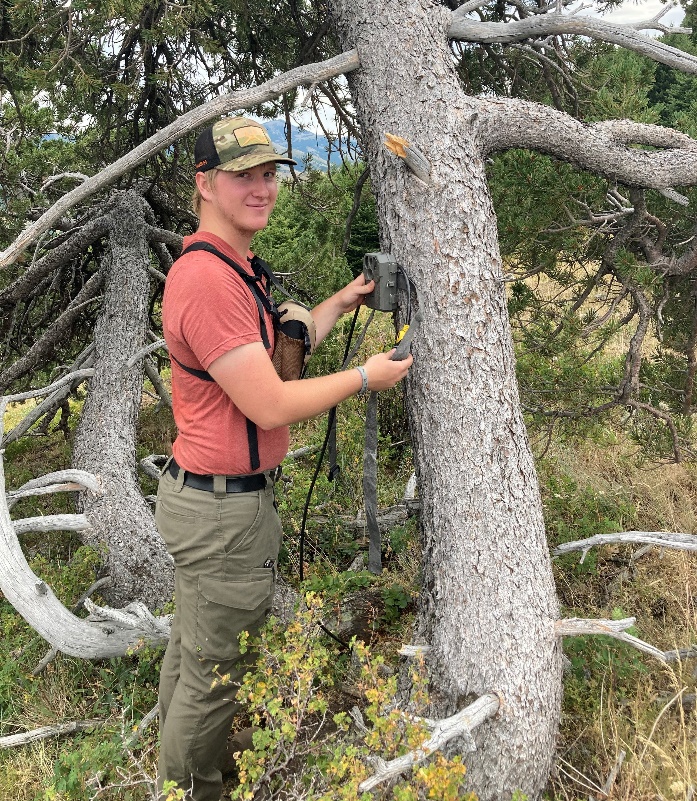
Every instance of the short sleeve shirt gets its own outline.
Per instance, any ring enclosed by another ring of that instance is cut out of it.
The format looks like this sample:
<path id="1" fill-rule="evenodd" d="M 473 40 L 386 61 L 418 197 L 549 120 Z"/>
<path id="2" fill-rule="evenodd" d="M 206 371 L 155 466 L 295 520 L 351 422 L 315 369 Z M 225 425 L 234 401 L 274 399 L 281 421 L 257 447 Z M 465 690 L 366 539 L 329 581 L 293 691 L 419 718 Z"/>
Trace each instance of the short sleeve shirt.
<path id="1" fill-rule="evenodd" d="M 195 370 L 205 371 L 220 356 L 240 345 L 262 341 L 259 310 L 252 292 L 231 267 L 213 254 L 205 251 L 194 251 L 185 254 L 174 263 L 166 280 L 162 310 L 164 335 L 172 358 L 172 402 L 178 434 L 173 446 L 174 457 L 181 467 L 191 472 L 206 475 L 240 475 L 252 472 L 247 434 L 247 419 L 218 384 L 190 375 L 174 359 Z M 267 431 L 257 428 L 260 464 L 257 473 L 277 466 L 287 454 L 290 430 L 284 426 Z M 183 250 L 195 242 L 208 242 L 252 274 L 248 258 L 237 253 L 225 241 L 210 233 L 202 232 L 184 239 Z M 269 314 L 265 312 L 265 324 L 271 346 L 267 351 L 271 357 L 274 342 L 273 322 Z"/>

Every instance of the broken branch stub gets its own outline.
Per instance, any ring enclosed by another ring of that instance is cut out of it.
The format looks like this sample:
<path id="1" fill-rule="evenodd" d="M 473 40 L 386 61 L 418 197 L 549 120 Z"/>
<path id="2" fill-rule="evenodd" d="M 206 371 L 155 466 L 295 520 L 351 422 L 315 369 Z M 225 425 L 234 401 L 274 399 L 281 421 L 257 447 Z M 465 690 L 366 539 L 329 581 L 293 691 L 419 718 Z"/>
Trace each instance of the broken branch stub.
<path id="1" fill-rule="evenodd" d="M 392 153 L 402 159 L 413 174 L 422 181 L 426 183 L 430 182 L 431 165 L 420 150 L 403 138 L 390 133 L 386 133 L 385 147 Z"/>

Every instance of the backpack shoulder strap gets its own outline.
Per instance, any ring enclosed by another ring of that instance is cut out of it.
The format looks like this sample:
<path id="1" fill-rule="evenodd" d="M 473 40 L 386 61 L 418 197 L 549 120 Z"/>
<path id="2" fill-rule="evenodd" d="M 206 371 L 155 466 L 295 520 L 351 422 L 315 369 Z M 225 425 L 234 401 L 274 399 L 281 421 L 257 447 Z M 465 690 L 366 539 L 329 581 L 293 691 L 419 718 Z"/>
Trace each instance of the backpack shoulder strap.
<path id="1" fill-rule="evenodd" d="M 265 348 L 270 348 L 270 342 L 267 331 L 264 312 L 268 312 L 275 321 L 277 318 L 277 310 L 273 300 L 261 283 L 261 278 L 266 277 L 268 281 L 277 282 L 267 265 L 267 272 L 257 272 L 254 266 L 255 257 L 250 261 L 255 275 L 250 275 L 245 269 L 232 259 L 207 242 L 194 242 L 182 251 L 182 255 L 194 251 L 205 251 L 214 255 L 228 265 L 237 275 L 241 277 L 252 293 L 258 309 L 260 324 L 260 331 Z"/>
<path id="2" fill-rule="evenodd" d="M 260 330 L 264 346 L 269 349 L 270 344 L 266 327 L 264 312 L 266 310 L 276 319 L 278 313 L 272 299 L 261 285 L 261 278 L 262 274 L 266 276 L 267 280 L 275 280 L 268 277 L 271 273 L 264 273 L 252 276 L 238 264 L 209 243 L 203 242 L 195 242 L 182 251 L 182 255 L 189 252 L 203 250 L 215 255 L 235 271 L 245 282 L 250 289 L 257 305 L 260 321 Z M 258 445 L 258 431 L 256 425 L 249 419 L 245 418 L 251 470 L 256 471 L 260 465 Z M 170 353 L 171 358 L 186 372 L 204 381 L 215 382 L 209 372 L 192 368 L 179 361 L 174 355 Z"/>

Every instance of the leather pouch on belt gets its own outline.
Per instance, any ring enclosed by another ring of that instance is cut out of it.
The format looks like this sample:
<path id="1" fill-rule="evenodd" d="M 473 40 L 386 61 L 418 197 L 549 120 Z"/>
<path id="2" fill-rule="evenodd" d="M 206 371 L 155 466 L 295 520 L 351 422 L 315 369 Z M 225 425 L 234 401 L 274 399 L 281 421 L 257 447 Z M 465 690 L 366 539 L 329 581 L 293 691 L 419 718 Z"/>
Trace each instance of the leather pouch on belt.
<path id="1" fill-rule="evenodd" d="M 307 307 L 295 301 L 286 301 L 278 307 L 280 320 L 276 333 L 276 339 L 272 362 L 275 369 L 280 378 L 285 381 L 299 379 L 302 375 L 306 364 L 315 348 L 316 340 L 316 327 L 310 311 Z"/>

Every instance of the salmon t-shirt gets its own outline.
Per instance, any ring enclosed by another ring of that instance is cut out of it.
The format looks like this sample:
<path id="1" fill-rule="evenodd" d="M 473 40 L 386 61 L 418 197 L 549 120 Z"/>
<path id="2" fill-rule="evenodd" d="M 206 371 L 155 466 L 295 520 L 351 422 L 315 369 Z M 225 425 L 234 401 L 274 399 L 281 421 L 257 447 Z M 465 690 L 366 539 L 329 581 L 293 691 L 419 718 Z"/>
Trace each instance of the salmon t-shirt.
<path id="1" fill-rule="evenodd" d="M 174 457 L 183 470 L 204 475 L 240 475 L 252 472 L 247 434 L 247 420 L 218 384 L 189 374 L 175 360 L 190 368 L 205 372 L 215 359 L 240 345 L 262 341 L 258 306 L 251 290 L 230 266 L 213 254 L 203 251 L 193 251 L 182 256 L 171 267 L 165 285 L 162 310 L 164 334 L 172 360 L 172 403 L 178 434 L 173 446 Z M 286 455 L 289 443 L 289 428 L 284 426 L 267 431 L 257 428 L 260 465 L 255 473 L 276 467 Z M 183 238 L 183 250 L 195 242 L 207 242 L 253 275 L 248 259 L 243 257 L 217 236 L 206 232 Z M 273 353 L 274 331 L 272 317 L 265 311 L 266 331 L 270 342 L 269 357 Z"/>

